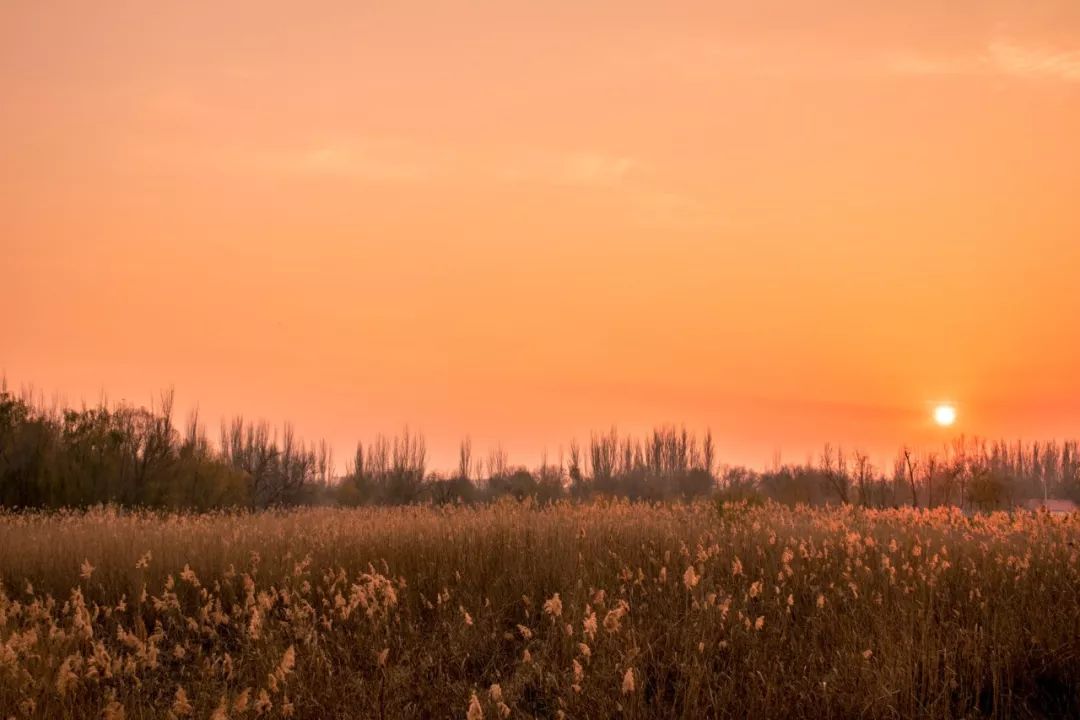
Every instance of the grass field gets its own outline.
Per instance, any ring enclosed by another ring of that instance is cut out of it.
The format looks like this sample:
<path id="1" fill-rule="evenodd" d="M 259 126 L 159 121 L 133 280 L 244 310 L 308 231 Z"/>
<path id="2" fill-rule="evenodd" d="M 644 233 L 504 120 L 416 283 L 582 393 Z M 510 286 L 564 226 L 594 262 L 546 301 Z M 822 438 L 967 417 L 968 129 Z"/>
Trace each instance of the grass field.
<path id="1" fill-rule="evenodd" d="M 82 513 L 0 514 L 0 718 L 227 718 L 778 717 L 1059 717 L 1080 715 L 1080 516 L 1005 514 L 970 517 L 944 507 L 936 511 L 718 507 L 708 504 L 656 506 L 624 504 L 558 505 L 542 509 L 507 502 L 476 508 L 306 509 L 239 514 L 161 515 L 104 510 Z"/>

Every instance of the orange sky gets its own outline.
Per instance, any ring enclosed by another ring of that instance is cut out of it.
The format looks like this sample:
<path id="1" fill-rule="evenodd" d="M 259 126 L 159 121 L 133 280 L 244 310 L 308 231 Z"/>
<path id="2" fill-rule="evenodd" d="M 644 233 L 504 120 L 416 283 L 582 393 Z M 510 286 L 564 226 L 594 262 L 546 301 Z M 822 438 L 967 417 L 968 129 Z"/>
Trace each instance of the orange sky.
<path id="1" fill-rule="evenodd" d="M 0 4 L 0 308 L 0 367 L 14 386 L 30 383 L 75 402 L 108 396 L 146 403 L 167 385 L 212 423 L 235 412 L 294 424 L 305 437 L 326 436 L 342 458 L 358 439 L 408 423 L 426 433 L 435 462 L 444 465 L 465 432 L 482 448 L 500 439 L 519 462 L 614 423 L 631 432 L 669 420 L 714 429 L 723 459 L 763 466 L 777 449 L 798 460 L 827 440 L 886 456 L 900 443 L 943 440 L 928 424 L 933 400 L 954 399 L 962 416 L 953 432 L 1025 438 L 1080 435 L 1080 4 L 1073 0 L 773 0 L 669 4 L 637 1 L 257 2 L 43 0 Z"/>

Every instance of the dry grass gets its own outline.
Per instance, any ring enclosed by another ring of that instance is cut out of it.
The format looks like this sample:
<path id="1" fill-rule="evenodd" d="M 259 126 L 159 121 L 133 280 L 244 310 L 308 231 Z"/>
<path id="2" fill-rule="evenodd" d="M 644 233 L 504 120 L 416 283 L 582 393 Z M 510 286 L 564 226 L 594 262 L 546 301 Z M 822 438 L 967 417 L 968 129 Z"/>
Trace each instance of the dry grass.
<path id="1" fill-rule="evenodd" d="M 157 515 L 103 510 L 74 514 L 0 515 L 0 718 L 303 717 L 317 718 L 686 717 L 1061 717 L 1080 713 L 1080 518 L 1025 514 L 968 517 L 947 508 L 929 512 L 790 509 L 773 505 L 718 513 L 711 505 L 649 506 L 620 503 L 538 509 L 508 503 L 484 508 L 313 509 L 247 514 Z"/>

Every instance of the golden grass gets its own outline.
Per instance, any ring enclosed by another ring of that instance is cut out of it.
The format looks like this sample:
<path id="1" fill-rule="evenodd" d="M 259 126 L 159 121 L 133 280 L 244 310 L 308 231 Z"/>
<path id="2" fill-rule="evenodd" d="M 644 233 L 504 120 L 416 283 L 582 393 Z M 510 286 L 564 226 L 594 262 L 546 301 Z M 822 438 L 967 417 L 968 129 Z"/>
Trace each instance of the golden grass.
<path id="1" fill-rule="evenodd" d="M 718 512 L 712 505 L 653 506 L 618 503 L 539 508 L 505 503 L 477 508 L 311 509 L 239 514 L 167 515 L 106 509 L 84 513 L 0 514 L 0 718 L 196 718 L 815 717 L 1055 717 L 1080 713 L 1080 517 L 1024 514 L 969 517 L 946 508 L 930 511 L 783 508 L 775 505 Z"/>

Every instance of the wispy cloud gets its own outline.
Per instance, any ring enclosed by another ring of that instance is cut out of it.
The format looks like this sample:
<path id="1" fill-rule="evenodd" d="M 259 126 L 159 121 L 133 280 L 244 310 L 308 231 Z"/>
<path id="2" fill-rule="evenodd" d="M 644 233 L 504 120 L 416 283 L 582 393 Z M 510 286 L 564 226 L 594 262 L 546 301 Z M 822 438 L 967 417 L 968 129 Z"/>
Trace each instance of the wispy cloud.
<path id="1" fill-rule="evenodd" d="M 451 173 L 456 160 L 446 151 L 403 141 L 388 139 L 340 139 L 312 143 L 303 147 L 280 150 L 262 150 L 257 155 L 257 164 L 266 169 L 297 176 L 319 176 L 335 178 L 385 182 L 414 182 L 431 180 Z"/>
<path id="2" fill-rule="evenodd" d="M 531 183 L 575 188 L 614 189 L 624 185 L 640 163 L 632 157 L 598 152 L 532 148 L 490 148 L 469 152 L 403 138 L 339 138 L 279 149 L 262 149 L 255 153 L 255 162 L 260 168 L 290 175 L 323 176 L 349 180 L 400 182 L 420 182 L 444 179 Z"/>
<path id="3" fill-rule="evenodd" d="M 620 51 L 606 56 L 605 61 L 612 72 L 618 74 L 659 72 L 670 78 L 693 82 L 713 81 L 731 77 L 742 77 L 772 79 L 863 74 L 867 71 L 857 63 L 852 63 L 850 52 L 830 44 L 814 43 L 795 44 L 756 42 L 744 39 L 688 42 L 680 38 L 660 43 L 639 52 Z"/>
<path id="4" fill-rule="evenodd" d="M 712 42 L 659 44 L 654 48 L 635 54 L 613 54 L 606 60 L 615 72 L 663 72 L 669 77 L 696 82 L 732 77 L 759 78 L 763 80 L 820 77 L 840 78 L 881 76 L 883 57 L 864 50 L 851 49 L 819 42 L 787 43 L 783 42 L 757 43 L 746 41 Z M 906 76 L 947 76 L 964 77 L 997 76 L 1021 79 L 1080 82 L 1080 49 L 1064 49 L 997 38 L 969 52 L 939 53 L 917 49 L 884 54 L 885 73 Z"/>
<path id="5" fill-rule="evenodd" d="M 997 67 L 1010 75 L 1021 77 L 1051 78 L 1075 82 L 1080 81 L 1080 51 L 1060 52 L 1042 49 L 1030 48 L 1008 43 L 997 43 L 990 46 L 990 56 Z"/>
<path id="6" fill-rule="evenodd" d="M 709 206 L 697 198 L 687 194 L 650 188 L 643 188 L 633 193 L 631 201 L 635 219 L 644 226 L 691 231 L 731 229 L 737 226 L 745 228 L 747 224 L 745 219 L 737 224 L 728 216 L 717 209 Z"/>
<path id="7" fill-rule="evenodd" d="M 570 152 L 526 150 L 505 153 L 495 161 L 490 169 L 494 176 L 505 181 L 516 182 L 531 182 L 563 186 L 602 188 L 611 188 L 623 185 L 640 163 L 630 156 L 611 155 L 589 151 Z"/>
<path id="8" fill-rule="evenodd" d="M 1080 82 L 1080 51 L 1063 51 L 999 41 L 990 43 L 983 52 L 972 55 L 934 56 L 917 53 L 900 53 L 889 56 L 886 61 L 889 70 L 895 74 L 918 76 L 989 76 L 994 75 L 1026 79 L 1042 79 L 1069 82 Z"/>
<path id="9" fill-rule="evenodd" d="M 582 191 L 606 193 L 619 198 L 627 216 L 643 226 L 689 230 L 714 229 L 727 225 L 695 197 L 665 186 L 651 177 L 649 166 L 634 157 L 599 153 L 590 151 L 566 152 L 519 151 L 506 154 L 493 169 L 495 176 L 506 182 L 547 185 Z"/>
<path id="10" fill-rule="evenodd" d="M 330 135 L 275 145 L 257 142 L 209 148 L 201 145 L 142 142 L 137 145 L 143 162 L 230 173 L 270 175 L 286 180 L 307 180 L 415 189 L 452 184 L 517 186 L 525 193 L 543 187 L 579 195 L 592 195 L 621 210 L 621 217 L 647 226 L 693 230 L 726 226 L 715 210 L 696 197 L 657 179 L 649 164 L 630 155 L 585 148 L 575 149 L 529 146 L 460 147 L 401 136 Z"/>
<path id="11" fill-rule="evenodd" d="M 621 185 L 638 163 L 633 158 L 622 156 L 608 156 L 592 153 L 580 153 L 567 156 L 562 159 L 561 177 L 570 184 L 591 185 Z"/>
<path id="12" fill-rule="evenodd" d="M 893 74 L 905 76 L 957 76 L 977 74 L 986 71 L 981 58 L 963 57 L 942 57 L 930 56 L 909 52 L 889 54 L 885 61 L 888 71 Z"/>

